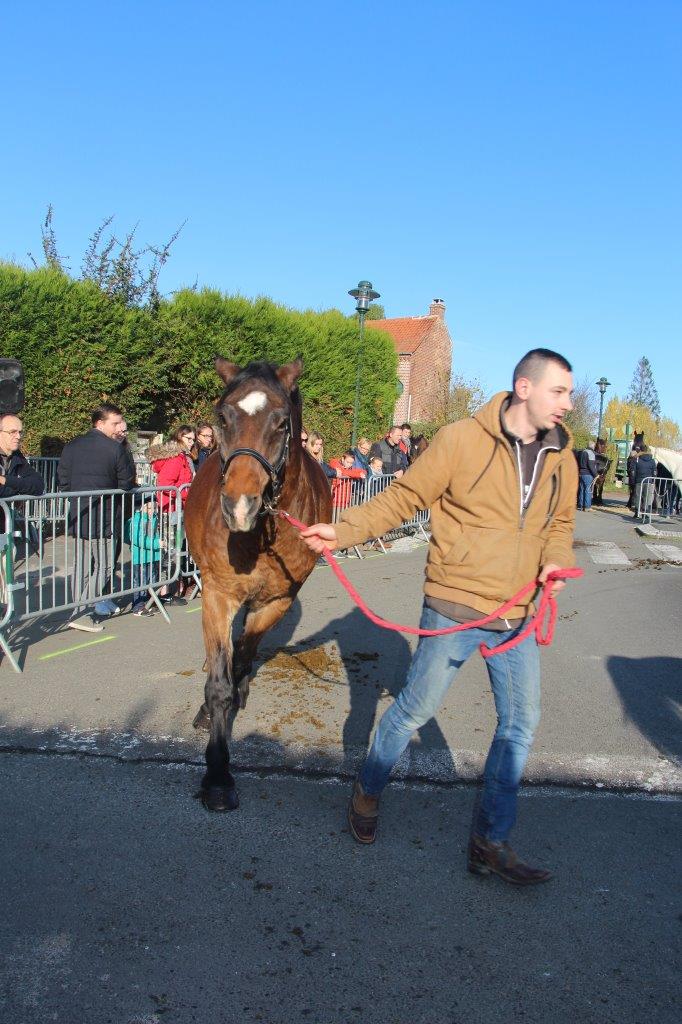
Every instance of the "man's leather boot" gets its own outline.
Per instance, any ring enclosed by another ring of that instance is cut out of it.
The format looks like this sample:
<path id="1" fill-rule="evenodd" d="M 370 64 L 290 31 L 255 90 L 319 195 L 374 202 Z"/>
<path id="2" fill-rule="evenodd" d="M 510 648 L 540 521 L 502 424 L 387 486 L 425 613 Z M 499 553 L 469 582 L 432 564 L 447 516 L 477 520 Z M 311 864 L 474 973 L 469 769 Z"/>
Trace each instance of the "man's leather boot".
<path id="1" fill-rule="evenodd" d="M 378 810 L 379 798 L 365 794 L 358 778 L 356 779 L 348 806 L 347 816 L 351 833 L 356 840 L 363 844 L 372 844 L 375 840 L 378 821 Z"/>
<path id="2" fill-rule="evenodd" d="M 550 871 L 532 867 L 521 860 L 507 842 L 501 843 L 493 842 L 473 834 L 470 839 L 468 851 L 468 871 L 481 875 L 496 874 L 505 881 L 518 885 L 532 885 L 548 881 L 552 876 Z"/>

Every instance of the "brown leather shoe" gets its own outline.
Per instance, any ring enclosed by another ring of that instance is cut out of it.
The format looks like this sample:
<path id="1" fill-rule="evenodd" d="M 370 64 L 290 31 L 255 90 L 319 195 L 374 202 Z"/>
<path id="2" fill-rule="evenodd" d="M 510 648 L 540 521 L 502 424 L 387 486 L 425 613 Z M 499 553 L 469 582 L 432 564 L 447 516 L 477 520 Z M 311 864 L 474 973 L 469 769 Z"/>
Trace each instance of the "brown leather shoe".
<path id="1" fill-rule="evenodd" d="M 363 844 L 372 844 L 375 840 L 378 821 L 378 810 L 379 798 L 367 795 L 363 792 L 360 782 L 356 779 L 348 806 L 347 817 L 351 833 L 355 840 Z"/>
<path id="2" fill-rule="evenodd" d="M 495 874 L 509 883 L 519 885 L 532 885 L 545 882 L 552 878 L 552 874 L 548 870 L 533 867 L 520 860 L 509 844 L 492 842 L 476 835 L 471 835 L 468 851 L 468 871 L 481 875 Z"/>

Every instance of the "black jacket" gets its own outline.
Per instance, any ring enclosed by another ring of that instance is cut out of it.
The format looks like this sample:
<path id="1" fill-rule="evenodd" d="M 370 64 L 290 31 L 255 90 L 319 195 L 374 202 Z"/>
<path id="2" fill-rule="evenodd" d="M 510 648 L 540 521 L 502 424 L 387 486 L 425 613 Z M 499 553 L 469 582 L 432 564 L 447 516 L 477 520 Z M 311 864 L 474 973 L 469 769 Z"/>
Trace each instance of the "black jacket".
<path id="1" fill-rule="evenodd" d="M 124 447 L 95 428 L 86 434 L 74 439 L 65 446 L 57 468 L 59 486 L 62 491 L 91 491 L 117 489 L 128 491 L 134 486 L 134 466 Z M 79 504 L 75 499 L 71 504 L 69 515 L 69 531 L 72 536 L 77 536 L 77 521 L 80 517 L 80 537 L 111 537 L 112 519 L 125 518 L 120 501 L 114 501 L 111 496 L 98 499 L 82 498 Z M 80 515 L 77 510 L 80 503 Z"/>
<path id="2" fill-rule="evenodd" d="M 597 462 L 595 454 L 592 449 L 584 449 L 577 452 L 577 457 L 579 472 L 582 475 L 590 475 L 595 478 L 598 474 Z"/>
<path id="3" fill-rule="evenodd" d="M 0 498 L 10 498 L 16 495 L 22 495 L 39 496 L 43 494 L 45 489 L 43 479 L 39 473 L 31 467 L 26 458 L 20 451 L 16 451 L 9 458 L 5 474 L 0 463 L 0 474 L 5 476 L 5 483 L 0 486 Z"/>
<path id="4" fill-rule="evenodd" d="M 646 477 L 655 477 L 656 473 L 656 462 L 650 454 L 645 454 L 638 457 L 634 476 L 634 483 L 637 487 Z"/>

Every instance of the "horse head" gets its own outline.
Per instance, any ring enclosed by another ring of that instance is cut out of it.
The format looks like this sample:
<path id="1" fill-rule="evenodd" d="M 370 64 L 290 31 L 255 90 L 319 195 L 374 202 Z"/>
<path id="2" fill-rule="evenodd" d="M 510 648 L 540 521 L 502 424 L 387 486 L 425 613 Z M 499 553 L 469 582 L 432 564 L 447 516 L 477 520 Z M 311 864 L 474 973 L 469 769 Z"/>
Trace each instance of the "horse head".
<path id="1" fill-rule="evenodd" d="M 290 459 L 300 459 L 300 445 L 290 443 L 299 437 L 301 428 L 300 398 L 297 383 L 303 369 L 302 358 L 278 367 L 268 362 L 253 362 L 242 368 L 221 357 L 215 357 L 215 368 L 226 387 L 216 407 L 221 465 L 221 509 L 224 520 L 230 532 L 248 532 L 253 529 L 261 511 L 271 511 L 276 506 L 283 483 L 286 466 Z"/>

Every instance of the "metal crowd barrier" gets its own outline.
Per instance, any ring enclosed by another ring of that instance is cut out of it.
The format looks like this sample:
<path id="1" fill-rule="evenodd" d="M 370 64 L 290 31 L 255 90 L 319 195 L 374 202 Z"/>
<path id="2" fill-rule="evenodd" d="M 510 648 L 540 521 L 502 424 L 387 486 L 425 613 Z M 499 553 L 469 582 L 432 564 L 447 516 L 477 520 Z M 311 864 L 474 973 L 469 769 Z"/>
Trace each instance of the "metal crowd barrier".
<path id="1" fill-rule="evenodd" d="M 44 520 L 63 514 L 63 500 L 61 495 L 57 495 L 58 487 L 57 467 L 60 460 L 55 457 L 46 457 L 28 456 L 27 461 L 42 477 L 45 487 L 45 496 L 31 505 L 30 512 L 30 521 L 35 531 L 40 531 Z"/>
<path id="2" fill-rule="evenodd" d="M 338 478 L 332 482 L 332 502 L 333 508 L 332 523 L 339 521 L 343 512 L 349 508 L 361 505 L 373 498 L 377 494 L 382 492 L 394 481 L 394 474 L 386 474 L 375 477 L 369 476 L 363 479 Z M 427 509 L 416 513 L 413 518 L 381 537 L 372 539 L 373 545 L 386 554 L 385 542 L 405 535 L 414 534 L 421 535 L 426 542 L 429 538 L 425 528 L 430 520 L 430 510 Z M 356 546 L 353 550 L 362 559 L 362 550 Z"/>
<path id="3" fill-rule="evenodd" d="M 154 486 L 156 479 L 156 475 L 153 471 L 151 465 L 147 459 L 143 457 L 134 456 L 134 461 L 136 472 L 136 481 L 138 486 Z"/>
<path id="4" fill-rule="evenodd" d="M 661 477 L 647 477 L 638 484 L 636 494 L 637 514 L 643 521 L 651 523 L 654 516 L 660 519 L 668 519 L 681 512 L 682 479 Z"/>
<path id="5" fill-rule="evenodd" d="M 186 538 L 183 532 L 182 542 L 180 552 L 180 577 L 188 582 L 189 585 L 194 584 L 193 590 L 189 595 L 190 600 L 202 592 L 202 586 L 200 572 L 198 567 L 190 553 Z M 183 507 L 186 500 L 184 496 L 190 488 L 191 483 L 180 485 L 179 491 L 180 501 Z"/>
<path id="6" fill-rule="evenodd" d="M 45 484 L 45 491 L 54 493 L 58 490 L 57 469 L 59 458 L 53 457 L 47 457 L 27 456 L 27 460 L 33 469 L 35 469 L 41 476 Z"/>
<path id="7" fill-rule="evenodd" d="M 53 493 L 37 498 L 11 498 L 0 501 L 1 565 L 0 645 L 16 671 L 20 671 L 3 631 L 12 623 L 59 612 L 92 612 L 96 605 L 106 606 L 114 614 L 122 597 L 156 604 L 167 623 L 171 622 L 157 595 L 159 590 L 170 586 L 179 578 L 182 541 L 182 507 L 177 487 L 145 487 L 126 492 L 119 490 Z M 35 505 L 49 513 L 38 532 L 31 528 L 36 516 Z"/>
<path id="8" fill-rule="evenodd" d="M 39 497 L 16 497 L 0 499 L 0 647 L 17 673 L 21 670 L 5 635 L 14 623 L 56 613 L 92 611 L 97 604 L 109 603 L 112 613 L 121 599 L 145 600 L 147 608 L 154 602 L 168 624 L 170 620 L 158 594 L 181 578 L 195 583 L 193 597 L 201 591 L 200 572 L 188 549 L 183 527 L 183 495 L 191 484 L 180 487 L 142 486 L 128 492 L 119 490 L 68 492 L 50 491 Z M 337 522 L 345 509 L 362 504 L 385 489 L 395 479 L 390 475 L 358 480 L 338 477 L 333 496 L 333 522 Z M 382 538 L 376 538 L 376 547 L 386 553 L 385 539 L 409 532 L 420 533 L 426 541 L 430 513 L 426 509 Z M 58 460 L 39 460 L 56 466 Z M 363 557 L 359 548 L 355 548 L 358 557 Z"/>

